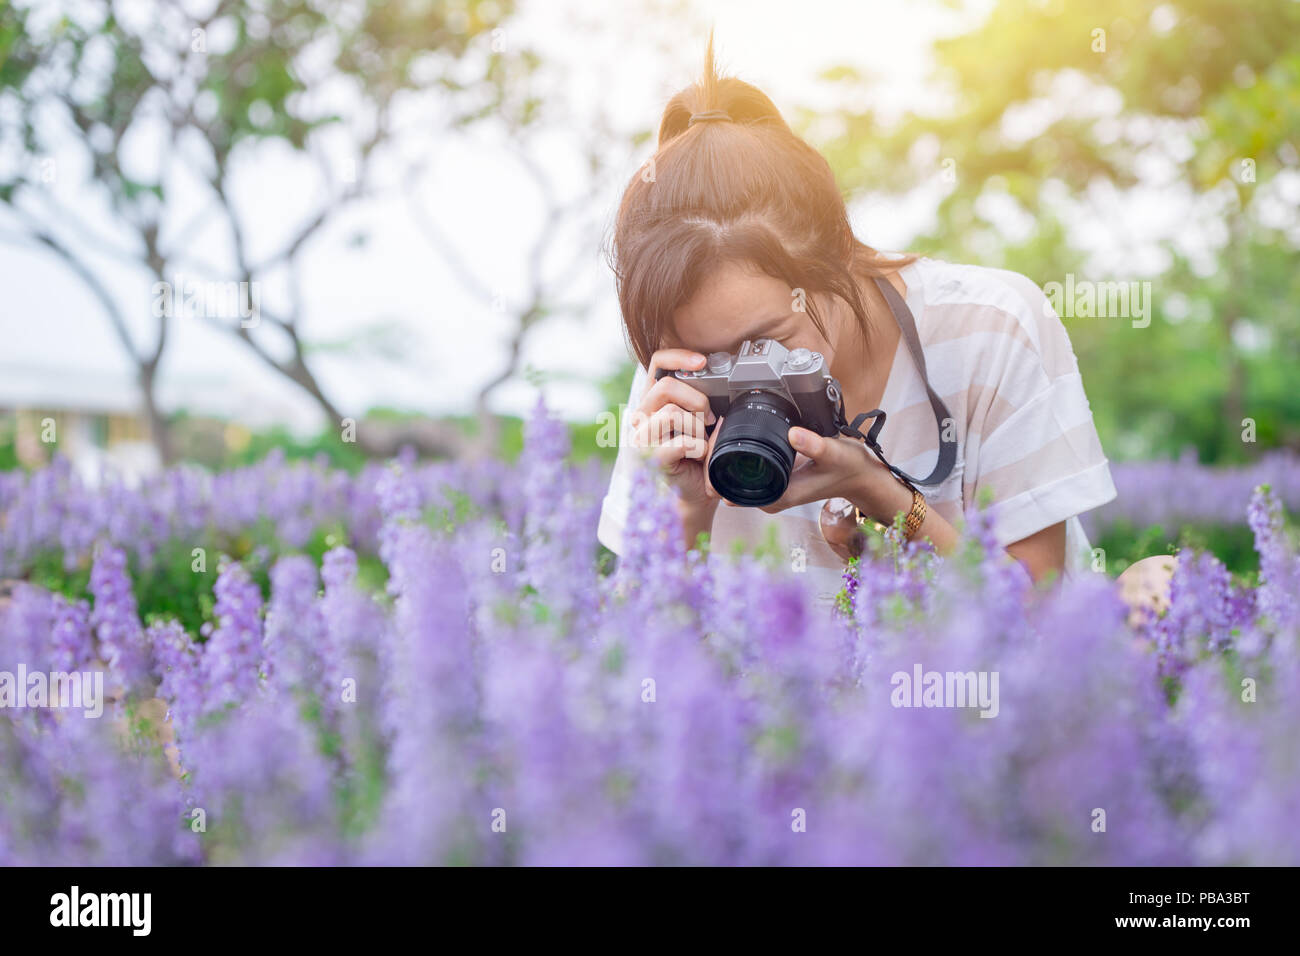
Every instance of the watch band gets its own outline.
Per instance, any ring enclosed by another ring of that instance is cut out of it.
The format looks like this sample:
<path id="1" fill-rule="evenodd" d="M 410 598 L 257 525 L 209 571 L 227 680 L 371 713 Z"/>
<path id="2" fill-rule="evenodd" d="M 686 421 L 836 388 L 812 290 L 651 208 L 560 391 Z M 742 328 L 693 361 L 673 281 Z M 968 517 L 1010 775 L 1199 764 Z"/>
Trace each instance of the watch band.
<path id="1" fill-rule="evenodd" d="M 914 487 L 909 486 L 913 496 L 911 507 L 905 518 L 903 530 L 903 537 L 905 541 L 911 540 L 921 528 L 928 513 L 928 504 L 923 494 Z M 858 508 L 854 507 L 856 523 L 868 522 L 881 530 L 885 530 L 886 526 L 869 516 Z"/>
<path id="2" fill-rule="evenodd" d="M 919 490 L 912 488 L 912 506 L 906 518 L 903 531 L 904 539 L 910 541 L 917 533 L 924 522 L 929 507 L 924 496 Z"/>

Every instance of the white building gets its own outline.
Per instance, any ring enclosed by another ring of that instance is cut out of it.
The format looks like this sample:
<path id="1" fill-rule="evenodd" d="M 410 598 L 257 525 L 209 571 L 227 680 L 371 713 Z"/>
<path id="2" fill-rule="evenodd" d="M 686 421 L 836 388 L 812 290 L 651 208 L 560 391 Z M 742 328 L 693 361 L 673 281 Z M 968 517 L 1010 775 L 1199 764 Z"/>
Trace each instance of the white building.
<path id="1" fill-rule="evenodd" d="M 151 441 L 147 419 L 143 412 L 138 385 L 130 375 L 101 369 L 70 369 L 24 363 L 0 362 L 0 445 L 12 441 L 20 463 L 36 466 L 48 461 L 54 446 L 71 460 L 84 480 L 94 484 L 106 469 L 130 479 L 157 471 L 162 463 Z M 182 408 L 195 415 L 229 421 L 253 429 L 288 423 L 307 426 L 301 402 L 277 403 L 265 390 L 247 391 L 227 375 L 185 376 L 182 389 L 164 382 L 159 395 L 163 409 Z"/>

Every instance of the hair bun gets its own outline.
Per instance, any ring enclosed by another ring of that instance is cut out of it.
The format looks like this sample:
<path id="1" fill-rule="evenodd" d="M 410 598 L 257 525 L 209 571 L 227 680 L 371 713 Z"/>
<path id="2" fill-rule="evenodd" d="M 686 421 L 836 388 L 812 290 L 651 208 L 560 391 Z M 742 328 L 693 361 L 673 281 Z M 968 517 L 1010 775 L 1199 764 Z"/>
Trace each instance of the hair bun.
<path id="1" fill-rule="evenodd" d="M 674 95 L 665 109 L 660 124 L 658 141 L 660 147 L 700 122 L 729 122 L 747 126 L 771 126 L 789 132 L 789 127 L 772 101 L 759 89 L 740 79 L 721 75 L 716 66 L 712 31 L 710 31 L 705 58 L 704 70 L 699 80 Z"/>

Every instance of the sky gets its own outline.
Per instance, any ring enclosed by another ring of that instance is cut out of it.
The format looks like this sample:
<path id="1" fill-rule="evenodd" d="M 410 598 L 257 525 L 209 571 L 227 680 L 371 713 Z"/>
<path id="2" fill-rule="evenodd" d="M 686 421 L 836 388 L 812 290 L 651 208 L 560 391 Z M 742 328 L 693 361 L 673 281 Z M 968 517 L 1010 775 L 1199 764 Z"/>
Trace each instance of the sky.
<path id="1" fill-rule="evenodd" d="M 435 414 L 468 410 L 479 387 L 502 366 L 511 320 L 506 309 L 524 297 L 527 253 L 542 220 L 538 193 L 489 121 L 458 140 L 447 137 L 407 147 L 430 150 L 432 173 L 415 187 L 393 181 L 389 197 L 354 208 L 315 238 L 303 257 L 304 339 L 335 346 L 313 355 L 312 364 L 336 404 L 351 414 L 382 404 Z M 531 46 L 544 52 L 547 86 L 556 91 L 559 121 L 530 154 L 565 190 L 574 180 L 576 148 L 582 145 L 585 117 L 607 116 L 617 129 L 653 128 L 669 95 L 696 78 L 710 25 L 722 69 L 760 86 L 782 107 L 829 105 L 816 73 L 831 64 L 849 63 L 879 76 L 879 103 L 897 109 L 925 95 L 925 48 L 934 33 L 955 28 L 952 14 L 938 5 L 814 0 L 800 4 L 731 0 L 673 5 L 656 2 L 610 4 L 599 0 L 524 0 L 498 41 Z M 129 408 L 136 402 L 132 367 L 96 300 L 59 261 L 37 245 L 0 243 L 0 405 L 45 402 L 60 395 Z M 592 419 L 602 407 L 592 382 L 610 373 L 627 354 L 611 275 L 602 252 L 621 188 L 653 150 L 650 143 L 614 156 L 606 187 L 585 212 L 588 225 L 547 250 L 547 262 L 576 262 L 565 298 L 592 304 L 585 318 L 558 317 L 538 326 L 523 357 L 526 365 L 541 371 L 548 401 L 569 419 Z M 304 431 L 322 422 L 314 404 L 226 334 L 193 317 L 175 319 L 159 386 L 164 407 L 216 412 L 257 425 L 282 422 Z M 253 246 L 270 251 L 317 207 L 322 186 L 307 163 L 274 141 L 242 154 L 232 176 L 234 203 Z M 209 208 L 205 188 L 182 175 L 170 178 L 165 237 L 196 221 L 186 246 L 197 262 L 173 270 L 176 283 L 222 278 L 198 263 L 222 260 L 227 226 Z M 83 187 L 75 147 L 56 153 L 51 198 L 76 216 L 77 230 L 65 234 L 83 250 L 85 236 L 120 237 L 111 210 Z M 95 252 L 90 262 L 128 314 L 137 342 L 150 342 L 154 293 L 147 275 Z M 419 202 L 497 305 L 472 295 L 421 232 L 409 210 Z M 915 209 L 873 223 L 871 241 L 883 247 L 904 242 L 925 214 Z M 501 412 L 521 412 L 535 401 L 536 386 L 522 378 L 499 390 L 492 405 Z M 130 144 L 131 160 L 143 171 L 156 171 L 158 145 L 144 129 Z M 381 342 L 380 355 L 355 345 L 368 336 Z M 261 290 L 264 299 L 276 294 L 272 281 Z"/>
<path id="2" fill-rule="evenodd" d="M 605 405 L 595 385 L 628 356 L 611 273 L 604 254 L 621 190 L 653 151 L 652 141 L 633 149 L 625 137 L 636 129 L 654 130 L 667 99 L 698 76 L 710 26 L 721 69 L 761 87 L 788 116 L 797 107 L 830 110 L 843 92 L 817 79 L 827 66 L 849 64 L 872 78 L 872 106 L 885 115 L 937 103 L 927 51 L 936 36 L 963 31 L 979 19 L 988 2 L 959 14 L 938 2 L 893 3 L 880 0 L 807 0 L 797 5 L 769 0 L 641 0 L 520 0 L 517 14 L 491 42 L 540 51 L 546 120 L 526 156 L 552 183 L 561 199 L 591 193 L 576 221 L 546 246 L 540 259 L 561 299 L 589 306 L 584 316 L 550 318 L 536 326 L 522 356 L 527 370 L 494 393 L 493 409 L 518 415 L 534 403 L 539 382 L 551 407 L 570 420 L 592 422 Z M 529 256 L 544 217 L 543 197 L 492 119 L 456 135 L 435 135 L 439 103 L 406 103 L 398 157 L 426 163 L 426 175 L 411 183 L 392 158 L 376 167 L 382 196 L 339 212 L 305 247 L 297 280 L 305 306 L 301 337 L 319 348 L 308 359 L 327 393 L 347 416 L 383 405 L 433 415 L 470 411 L 478 390 L 503 367 L 512 321 L 510 310 L 526 300 Z M 133 369 L 96 300 L 59 261 L 33 243 L 13 242 L 14 223 L 0 207 L 0 407 L 68 400 L 127 410 L 138 405 Z M 162 406 L 216 414 L 259 426 L 281 422 L 306 433 L 324 423 L 317 405 L 230 336 L 198 318 L 177 317 L 159 379 Z M 329 187 L 312 162 L 274 139 L 237 153 L 229 194 L 255 258 L 273 253 L 320 208 Z M 97 250 L 119 245 L 124 233 L 99 194 L 85 189 L 75 140 L 52 156 L 56 176 L 31 210 L 44 217 L 47 201 L 72 214 L 77 226 L 59 233 L 91 256 L 90 263 L 128 316 L 136 341 L 148 344 L 156 295 L 146 275 Z M 194 174 L 203 158 L 190 144 L 171 166 L 163 238 L 184 237 L 185 258 L 171 272 L 176 283 L 230 277 L 229 227 Z M 1186 209 L 1165 194 L 1127 195 L 1096 222 L 1078 224 L 1081 245 L 1107 248 L 1130 269 L 1157 271 L 1114 240 L 1177 232 Z M 928 224 L 939 195 L 922 190 L 900 201 L 869 199 L 850 208 L 857 235 L 875 248 L 897 251 Z M 165 157 L 156 129 L 142 123 L 123 151 L 123 162 L 144 181 L 156 175 Z M 610 172 L 594 189 L 579 160 L 602 123 L 615 134 L 601 147 Z M 346 167 L 348 136 L 323 136 L 319 147 L 337 177 Z M 312 83 L 307 95 L 322 110 L 346 106 L 336 86 Z M 269 309 L 280 305 L 288 275 L 282 270 L 258 290 Z M 430 221 L 456 250 L 455 268 L 426 236 L 419 222 Z M 147 17 L 148 3 L 127 7 Z"/>

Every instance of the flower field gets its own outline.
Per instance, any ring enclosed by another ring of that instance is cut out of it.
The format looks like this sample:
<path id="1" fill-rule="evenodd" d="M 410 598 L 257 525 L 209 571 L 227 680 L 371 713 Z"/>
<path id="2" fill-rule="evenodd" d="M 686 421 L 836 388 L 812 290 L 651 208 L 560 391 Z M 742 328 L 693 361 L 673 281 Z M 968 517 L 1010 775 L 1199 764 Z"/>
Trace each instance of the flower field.
<path id="1" fill-rule="evenodd" d="M 1252 530 L 1260 572 L 1241 580 L 1207 552 L 1179 560 L 1167 613 L 1132 626 L 1112 580 L 1101 574 L 1041 594 L 999 556 L 982 513 L 971 512 L 967 547 L 947 560 L 879 536 L 848 570 L 837 608 L 824 608 L 780 555 L 686 555 L 669 503 L 648 475 L 639 484 L 627 552 L 613 569 L 594 546 L 604 470 L 567 464 L 568 430 L 538 407 L 519 462 L 418 463 L 408 458 L 349 473 L 278 459 L 219 475 L 178 467 L 136 488 L 83 486 L 61 460 L 41 472 L 0 476 L 0 672 L 103 671 L 112 702 L 99 720 L 62 708 L 0 708 L 0 864 L 1300 864 L 1300 566 L 1275 491 L 1250 491 L 1236 519 Z M 984 707 L 956 705 L 906 681 L 925 673 L 979 675 Z M 1221 508 L 1227 499 L 1200 485 L 1197 495 Z"/>

